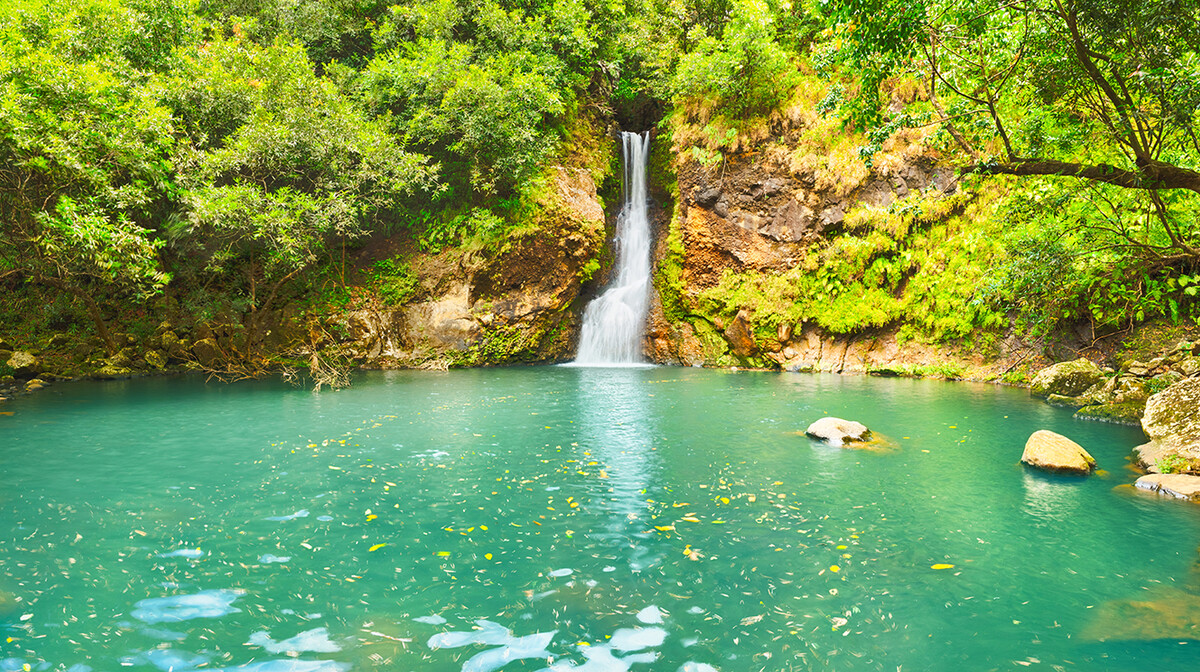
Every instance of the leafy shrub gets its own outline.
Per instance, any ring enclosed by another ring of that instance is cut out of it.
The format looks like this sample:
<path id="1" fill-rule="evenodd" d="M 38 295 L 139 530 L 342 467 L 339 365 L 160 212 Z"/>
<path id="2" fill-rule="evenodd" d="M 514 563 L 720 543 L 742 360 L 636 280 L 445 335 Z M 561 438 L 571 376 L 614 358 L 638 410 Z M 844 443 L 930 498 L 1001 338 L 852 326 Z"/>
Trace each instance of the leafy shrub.
<path id="1" fill-rule="evenodd" d="M 378 261 L 372 267 L 372 278 L 380 297 L 387 306 L 401 306 L 412 300 L 420 292 L 419 278 L 411 269 L 408 263 L 398 258 L 391 258 Z"/>
<path id="2" fill-rule="evenodd" d="M 1155 460 L 1155 467 L 1163 474 L 1178 474 L 1194 472 L 1200 470 L 1200 465 L 1193 461 L 1178 454 L 1172 453 Z"/>
<path id="3" fill-rule="evenodd" d="M 729 19 L 720 38 L 709 34 L 703 26 L 698 26 L 689 37 L 697 42 L 695 48 L 680 59 L 674 85 L 676 97 L 708 97 L 718 99 L 731 117 L 740 118 L 764 114 L 778 106 L 789 92 L 795 78 L 795 69 L 792 65 L 790 55 L 776 40 L 775 18 L 770 6 L 762 0 L 734 0 Z"/>

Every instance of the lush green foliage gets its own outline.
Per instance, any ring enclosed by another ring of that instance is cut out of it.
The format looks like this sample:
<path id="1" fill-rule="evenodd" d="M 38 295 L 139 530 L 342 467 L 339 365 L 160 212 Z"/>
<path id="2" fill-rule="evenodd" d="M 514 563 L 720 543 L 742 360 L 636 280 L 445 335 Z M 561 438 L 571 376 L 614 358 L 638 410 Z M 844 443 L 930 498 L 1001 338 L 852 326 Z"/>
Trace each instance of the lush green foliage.
<path id="1" fill-rule="evenodd" d="M 54 286 L 83 303 L 111 350 L 98 300 L 153 296 L 171 282 L 221 290 L 234 314 L 255 315 L 297 279 L 371 234 L 407 234 L 424 253 L 458 245 L 493 252 L 537 223 L 551 167 L 560 163 L 608 172 L 612 150 L 597 147 L 614 122 L 643 128 L 659 123 L 694 160 L 714 170 L 734 153 L 786 147 L 781 164 L 810 179 L 814 190 L 849 199 L 869 179 L 897 135 L 937 127 L 924 149 L 973 173 L 1016 175 L 949 199 L 914 197 L 884 210 L 858 209 L 787 272 L 729 274 L 693 306 L 685 295 L 677 234 L 656 280 L 672 320 L 694 310 L 713 317 L 752 307 L 761 330 L 809 319 L 837 333 L 903 323 L 908 335 L 957 340 L 1012 319 L 1041 335 L 1084 320 L 1103 332 L 1158 317 L 1181 321 L 1200 312 L 1200 142 L 1196 127 L 1200 98 L 1200 0 L 1021 0 L 1017 2 L 709 0 L 80 0 L 12 0 L 0 8 L 0 279 Z M 392 262 L 373 271 L 384 300 L 396 305 L 412 299 L 418 286 L 408 266 Z M 654 179 L 670 178 L 669 161 L 659 160 Z"/>
<path id="2" fill-rule="evenodd" d="M 963 193 L 947 198 L 908 198 L 885 209 L 861 208 L 847 216 L 847 231 L 824 244 L 813 244 L 801 264 L 782 272 L 726 273 L 717 286 L 699 293 L 699 310 L 711 316 L 731 315 L 742 309 L 752 310 L 760 336 L 771 338 L 780 326 L 811 322 L 833 333 L 856 333 L 870 328 L 899 325 L 904 335 L 938 341 L 967 339 L 979 328 L 992 329 L 1004 323 L 1004 313 L 978 299 L 977 289 L 989 267 L 1004 254 L 996 220 L 988 216 L 996 197 L 985 190 L 978 195 Z"/>
<path id="3" fill-rule="evenodd" d="M 434 174 L 422 156 L 406 152 L 377 123 L 367 120 L 331 82 L 316 77 L 303 49 L 280 40 L 264 48 L 236 37 L 211 40 L 163 83 L 166 97 L 192 128 L 198 142 L 181 147 L 177 161 L 188 237 L 204 250 L 210 270 L 221 271 L 245 265 L 249 273 L 263 272 L 267 278 L 283 277 L 314 262 L 330 239 L 356 239 L 381 217 L 398 211 L 403 197 L 432 187 Z M 233 131 L 216 138 L 204 130 L 237 127 Z"/>
<path id="4" fill-rule="evenodd" d="M 400 306 L 407 303 L 418 295 L 420 288 L 419 279 L 407 262 L 399 258 L 390 258 L 376 262 L 372 267 L 371 275 L 377 291 L 384 304 L 390 306 Z"/>
<path id="5" fill-rule="evenodd" d="M 1197 111 L 1200 100 L 1200 3 L 1190 0 L 1146 4 L 1129 0 L 1034 0 L 961 3 L 948 1 L 834 0 L 825 6 L 828 24 L 815 59 L 830 78 L 842 78 L 848 67 L 858 77 L 854 91 L 840 87 L 828 107 L 839 110 L 846 122 L 866 127 L 874 145 L 898 129 L 914 124 L 937 123 L 943 148 L 971 172 L 1019 175 L 1004 213 L 1010 258 L 989 282 L 990 296 L 1043 334 L 1068 321 L 1088 320 L 1101 332 L 1159 316 L 1177 319 L 1193 315 L 1196 305 L 1187 292 L 1200 265 L 1200 146 L 1197 142 Z M 900 100 L 888 95 L 898 75 L 912 74 L 922 83 L 919 95 Z"/>

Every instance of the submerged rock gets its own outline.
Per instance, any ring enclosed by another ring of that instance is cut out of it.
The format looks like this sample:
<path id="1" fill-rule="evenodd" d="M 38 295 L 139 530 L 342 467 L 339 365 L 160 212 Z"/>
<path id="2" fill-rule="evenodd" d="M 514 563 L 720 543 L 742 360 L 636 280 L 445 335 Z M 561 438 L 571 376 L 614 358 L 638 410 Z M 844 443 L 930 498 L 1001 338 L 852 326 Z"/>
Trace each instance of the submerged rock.
<path id="1" fill-rule="evenodd" d="M 1101 369 L 1085 357 L 1069 362 L 1062 362 L 1043 369 L 1036 374 L 1030 384 L 1030 395 L 1046 398 L 1052 395 L 1060 395 L 1064 397 L 1075 397 L 1082 394 L 1105 378 Z"/>
<path id="2" fill-rule="evenodd" d="M 1140 477 L 1135 483 L 1135 487 L 1169 496 L 1176 498 L 1200 502 L 1200 476 L 1184 474 L 1161 474 L 1155 473 Z"/>
<path id="3" fill-rule="evenodd" d="M 850 443 L 867 441 L 871 434 L 870 430 L 863 424 L 834 417 L 826 417 L 818 420 L 810 425 L 806 430 L 806 434 L 811 437 L 823 440 L 832 445 L 844 445 Z"/>
<path id="4" fill-rule="evenodd" d="M 1106 641 L 1200 640 L 1200 595 L 1173 587 L 1156 590 L 1139 599 L 1118 600 L 1105 603 L 1098 609 L 1094 620 L 1081 633 L 1084 639 Z"/>
<path id="5" fill-rule="evenodd" d="M 1036 468 L 1052 471 L 1083 474 L 1088 474 L 1096 468 L 1096 460 L 1078 444 L 1068 438 L 1048 430 L 1040 430 L 1033 433 L 1028 439 L 1020 462 Z"/>

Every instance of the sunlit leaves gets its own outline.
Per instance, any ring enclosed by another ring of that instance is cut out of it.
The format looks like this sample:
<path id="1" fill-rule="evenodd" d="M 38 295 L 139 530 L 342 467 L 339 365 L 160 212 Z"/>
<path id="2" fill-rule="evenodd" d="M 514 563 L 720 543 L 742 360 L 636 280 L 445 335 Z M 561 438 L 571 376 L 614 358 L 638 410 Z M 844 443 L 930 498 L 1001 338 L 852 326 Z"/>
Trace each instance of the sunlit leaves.
<path id="1" fill-rule="evenodd" d="M 692 51 L 681 58 L 675 80 L 676 97 L 711 96 L 717 98 L 737 117 L 766 113 L 779 103 L 789 91 L 794 72 L 790 55 L 776 40 L 773 13 L 769 5 L 761 0 L 738 0 L 733 3 L 731 17 L 721 37 L 704 34 Z"/>
<path id="2" fill-rule="evenodd" d="M 421 189 L 432 189 L 434 173 L 421 156 L 402 151 L 377 123 L 364 118 L 333 84 L 316 76 L 302 48 L 282 41 L 265 48 L 235 38 L 212 41 L 192 57 L 191 65 L 202 76 L 170 80 L 168 87 L 186 116 L 222 120 L 216 124 L 200 124 L 202 128 L 219 128 L 226 123 L 232 130 L 217 145 L 202 133 L 197 144 L 181 153 L 180 165 L 190 232 L 210 253 L 210 267 L 217 270 L 247 255 L 256 256 L 269 276 L 279 277 L 310 264 L 330 236 L 353 238 L 364 232 L 374 217 L 397 206 L 397 200 Z M 210 83 L 222 79 L 224 94 L 212 97 Z"/>

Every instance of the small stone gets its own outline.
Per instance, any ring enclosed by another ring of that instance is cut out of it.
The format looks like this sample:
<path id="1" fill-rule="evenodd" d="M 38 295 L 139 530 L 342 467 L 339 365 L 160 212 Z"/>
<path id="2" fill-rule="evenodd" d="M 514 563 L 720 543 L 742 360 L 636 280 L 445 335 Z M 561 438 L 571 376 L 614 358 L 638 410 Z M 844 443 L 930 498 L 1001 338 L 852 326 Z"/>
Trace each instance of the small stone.
<path id="1" fill-rule="evenodd" d="M 1089 474 L 1096 466 L 1096 460 L 1078 444 L 1068 438 L 1048 430 L 1040 430 L 1033 433 L 1028 439 L 1020 461 L 1032 467 L 1050 471 L 1084 474 Z"/>
<path id="2" fill-rule="evenodd" d="M 163 369 L 167 363 L 167 357 L 162 352 L 155 350 L 149 350 L 144 355 L 144 359 L 147 364 L 157 369 Z"/>
<path id="3" fill-rule="evenodd" d="M 1148 474 L 1137 479 L 1135 487 L 1180 499 L 1195 501 L 1200 501 L 1200 476 L 1184 474 Z"/>
<path id="4" fill-rule="evenodd" d="M 1176 367 L 1176 370 L 1183 375 L 1187 377 L 1195 376 L 1200 373 L 1200 359 L 1189 357 L 1180 361 Z"/>
<path id="5" fill-rule="evenodd" d="M 133 371 L 128 368 L 115 366 L 111 364 L 107 364 L 92 372 L 94 377 L 100 379 L 122 379 L 132 377 Z"/>
<path id="6" fill-rule="evenodd" d="M 825 417 L 814 422 L 806 429 L 806 434 L 811 437 L 823 440 L 832 445 L 843 445 L 855 442 L 862 442 L 868 439 L 871 433 L 869 429 L 863 424 L 834 417 Z"/>

